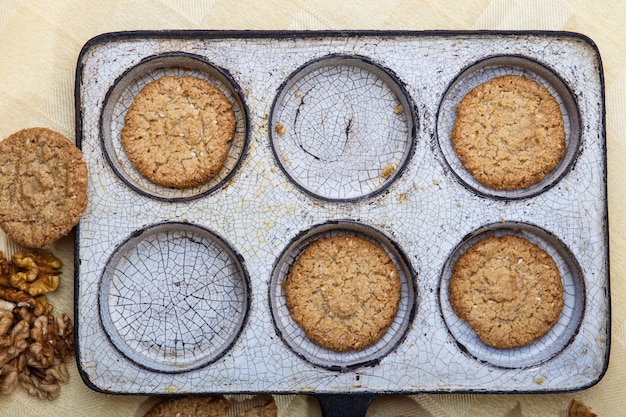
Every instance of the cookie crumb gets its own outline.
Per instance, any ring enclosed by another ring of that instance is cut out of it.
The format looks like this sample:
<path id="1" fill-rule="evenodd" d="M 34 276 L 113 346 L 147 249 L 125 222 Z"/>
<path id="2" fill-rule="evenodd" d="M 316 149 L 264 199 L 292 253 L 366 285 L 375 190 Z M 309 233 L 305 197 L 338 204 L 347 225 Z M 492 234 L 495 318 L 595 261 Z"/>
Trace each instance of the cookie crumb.
<path id="1" fill-rule="evenodd" d="M 381 172 L 381 174 L 380 174 L 382 178 L 387 179 L 390 177 L 397 168 L 397 165 L 393 163 L 390 163 L 385 166 Z"/>
<path id="2" fill-rule="evenodd" d="M 395 105 L 393 109 L 393 110 L 396 115 L 400 115 L 404 113 L 404 110 L 403 106 L 399 105 Z"/>
<path id="3" fill-rule="evenodd" d="M 275 129 L 276 133 L 280 135 L 280 136 L 284 136 L 286 132 L 286 130 L 283 124 L 279 123 L 277 125 L 276 123 Z"/>

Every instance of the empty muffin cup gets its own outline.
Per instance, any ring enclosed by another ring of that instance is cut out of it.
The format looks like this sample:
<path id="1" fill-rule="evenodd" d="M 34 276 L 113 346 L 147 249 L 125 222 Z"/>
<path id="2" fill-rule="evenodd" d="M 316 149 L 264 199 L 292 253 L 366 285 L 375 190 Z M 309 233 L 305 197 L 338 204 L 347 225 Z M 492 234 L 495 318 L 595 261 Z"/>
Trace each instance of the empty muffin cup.
<path id="1" fill-rule="evenodd" d="M 115 249 L 108 261 L 102 276 L 99 291 L 100 318 L 104 329 L 111 342 L 121 353 L 140 366 L 160 372 L 182 372 L 201 367 L 218 359 L 233 345 L 243 327 L 249 306 L 248 291 L 248 276 L 241 259 L 228 243 L 205 228 L 188 223 L 168 222 L 150 226 L 136 232 Z"/>
<path id="2" fill-rule="evenodd" d="M 417 120 L 414 107 L 403 85 L 389 69 L 384 68 L 364 57 L 348 55 L 331 55 L 309 62 L 289 76 L 276 97 L 270 116 L 270 136 L 273 151 L 278 163 L 290 180 L 307 193 L 323 200 L 342 201 L 355 200 L 375 195 L 387 187 L 401 174 L 414 146 Z"/>

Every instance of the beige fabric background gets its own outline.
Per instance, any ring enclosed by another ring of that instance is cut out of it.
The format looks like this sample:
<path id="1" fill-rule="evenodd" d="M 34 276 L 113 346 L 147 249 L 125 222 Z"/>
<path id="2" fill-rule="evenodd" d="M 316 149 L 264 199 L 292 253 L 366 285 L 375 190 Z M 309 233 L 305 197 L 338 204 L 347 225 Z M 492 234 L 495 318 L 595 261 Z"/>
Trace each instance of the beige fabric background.
<path id="1" fill-rule="evenodd" d="M 536 29 L 576 31 L 591 37 L 599 47 L 604 63 L 606 89 L 612 314 L 611 360 L 607 374 L 599 384 L 587 390 L 573 393 L 536 395 L 488 395 L 426 394 L 380 398 L 367 412 L 370 417 L 403 415 L 437 417 L 478 416 L 510 417 L 551 416 L 565 417 L 567 405 L 574 398 L 581 400 L 602 417 L 620 416 L 626 413 L 626 236 L 626 104 L 626 1 L 620 0 L 472 0 L 447 2 L 436 0 L 341 1 L 335 0 L 293 0 L 289 2 L 242 0 L 153 0 L 131 1 L 109 0 L 0 0 L 0 139 L 24 127 L 42 126 L 56 130 L 74 140 L 74 76 L 77 57 L 85 42 L 103 32 L 140 29 L 399 29 L 417 30 L 438 29 Z M 141 416 L 155 400 L 144 396 L 110 396 L 93 392 L 82 383 L 75 364 L 70 363 L 71 382 L 63 386 L 60 399 L 51 402 L 29 397 L 21 390 L 7 397 L 0 397 L 0 416 Z M 51 298 L 57 310 L 73 314 L 73 237 L 69 236 L 49 248 L 66 261 L 60 290 Z M 317 415 L 314 403 L 305 397 L 286 396 L 277 398 L 282 416 Z M 0 249 L 10 253 L 17 248 L 0 232 Z"/>

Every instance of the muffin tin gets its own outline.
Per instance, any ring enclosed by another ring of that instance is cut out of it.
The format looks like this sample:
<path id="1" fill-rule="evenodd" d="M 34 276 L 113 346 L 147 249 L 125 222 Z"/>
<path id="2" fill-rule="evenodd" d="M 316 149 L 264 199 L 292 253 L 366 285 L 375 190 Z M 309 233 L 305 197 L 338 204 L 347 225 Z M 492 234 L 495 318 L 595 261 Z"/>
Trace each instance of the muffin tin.
<path id="1" fill-rule="evenodd" d="M 77 231 L 75 279 L 77 360 L 82 377 L 91 388 L 108 393 L 163 394 L 204 393 L 269 393 L 357 394 L 439 392 L 550 392 L 583 389 L 600 381 L 608 364 L 610 320 L 603 73 L 599 53 L 593 42 L 580 34 L 557 32 L 247 32 L 169 31 L 108 33 L 89 40 L 79 55 L 76 79 L 76 134 L 89 168 L 89 203 Z M 296 256 L 315 238 L 350 233 L 380 243 L 400 270 L 403 293 L 398 316 L 382 340 L 363 351 L 336 353 L 312 344 L 288 315 L 281 284 Z M 449 139 L 457 103 L 470 88 L 494 76 L 511 73 L 531 77 L 547 87 L 558 100 L 565 120 L 567 149 L 562 163 L 540 183 L 522 191 L 495 192 L 476 183 L 456 158 Z M 232 101 L 238 125 L 224 170 L 208 184 L 182 191 L 156 186 L 140 176 L 126 158 L 119 137 L 126 110 L 141 87 L 164 74 L 200 76 L 217 86 Z M 527 347 L 505 350 L 486 347 L 454 313 L 446 294 L 450 271 L 459 255 L 481 236 L 508 234 L 522 235 L 553 255 L 561 272 L 565 289 L 565 308 L 557 324 L 546 336 Z"/>

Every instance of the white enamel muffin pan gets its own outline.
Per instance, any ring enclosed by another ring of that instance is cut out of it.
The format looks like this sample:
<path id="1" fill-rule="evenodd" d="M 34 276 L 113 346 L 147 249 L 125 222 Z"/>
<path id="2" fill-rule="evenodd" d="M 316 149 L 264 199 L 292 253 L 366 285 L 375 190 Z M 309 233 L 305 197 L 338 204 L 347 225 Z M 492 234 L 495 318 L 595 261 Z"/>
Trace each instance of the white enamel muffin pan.
<path id="1" fill-rule="evenodd" d="M 599 52 L 590 40 L 579 34 L 554 32 L 243 32 L 171 31 L 107 33 L 90 40 L 79 55 L 76 78 L 76 134 L 89 168 L 89 203 L 77 232 L 75 278 L 77 359 L 83 379 L 91 388 L 108 393 L 157 394 L 212 393 L 272 393 L 355 394 L 439 392 L 552 392 L 582 389 L 597 383 L 606 371 L 609 353 L 610 314 L 603 75 Z M 294 259 L 313 239 L 345 233 L 357 234 L 382 245 L 397 265 L 402 281 L 402 296 L 397 317 L 382 340 L 361 351 L 336 353 L 312 344 L 289 316 L 281 285 Z M 562 162 L 543 182 L 520 192 L 496 192 L 475 182 L 456 157 L 449 141 L 457 102 L 474 86 L 501 74 L 520 74 L 539 81 L 558 99 L 565 119 L 567 150 Z M 119 142 L 126 110 L 141 86 L 164 75 L 196 75 L 219 87 L 233 103 L 238 128 L 222 172 L 208 184 L 184 191 L 152 185 L 134 170 Z M 530 345 L 514 349 L 496 349 L 483 345 L 469 327 L 454 315 L 447 294 L 449 275 L 456 259 L 470 244 L 487 235 L 520 234 L 551 253 L 563 277 L 565 306 L 558 322 L 547 335 Z"/>

